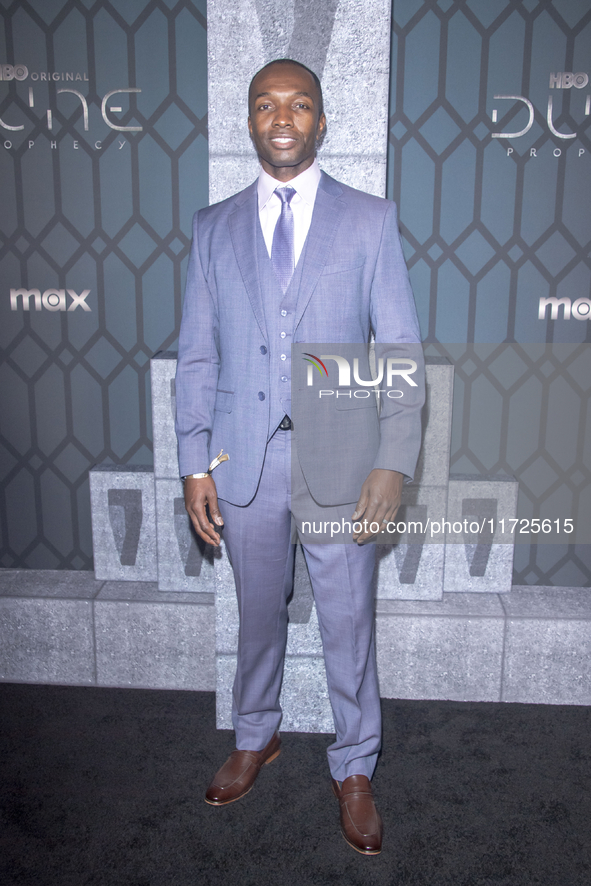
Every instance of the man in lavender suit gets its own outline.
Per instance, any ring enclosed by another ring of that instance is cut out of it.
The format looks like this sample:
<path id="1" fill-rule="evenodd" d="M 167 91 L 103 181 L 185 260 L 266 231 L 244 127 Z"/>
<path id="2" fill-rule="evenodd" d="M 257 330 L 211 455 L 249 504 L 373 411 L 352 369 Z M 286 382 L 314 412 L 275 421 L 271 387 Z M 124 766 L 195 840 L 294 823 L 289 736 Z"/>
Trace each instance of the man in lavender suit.
<path id="1" fill-rule="evenodd" d="M 381 742 L 381 719 L 375 655 L 372 579 L 376 555 L 369 523 L 386 524 L 398 510 L 404 478 L 412 478 L 420 446 L 420 413 L 424 395 L 423 366 L 419 356 L 415 383 L 403 400 L 388 401 L 378 413 L 375 397 L 349 402 L 367 417 L 361 446 L 349 445 L 346 470 L 337 457 L 318 470 L 291 410 L 291 344 L 321 342 L 366 343 L 407 343 L 420 353 L 419 326 L 401 248 L 395 204 L 341 184 L 319 170 L 315 152 L 327 128 L 317 75 L 296 61 L 276 60 L 259 71 L 250 84 L 248 126 L 262 167 L 258 180 L 237 195 L 196 213 L 180 337 L 176 390 L 180 470 L 185 482 L 185 505 L 198 535 L 210 544 L 219 545 L 221 527 L 236 579 L 240 626 L 233 708 L 236 749 L 211 782 L 204 799 L 213 806 L 240 800 L 252 787 L 261 766 L 279 755 L 280 693 L 287 633 L 287 605 L 293 574 L 292 520 L 306 495 L 330 520 L 332 512 L 367 521 L 337 544 L 303 544 L 317 609 L 336 735 L 328 753 L 333 789 L 339 801 L 342 833 L 349 844 L 362 854 L 373 855 L 381 851 L 382 827 L 370 784 Z M 231 457 L 211 474 L 206 468 L 222 447 Z M 338 452 L 341 413 L 335 408 L 334 452 Z"/>

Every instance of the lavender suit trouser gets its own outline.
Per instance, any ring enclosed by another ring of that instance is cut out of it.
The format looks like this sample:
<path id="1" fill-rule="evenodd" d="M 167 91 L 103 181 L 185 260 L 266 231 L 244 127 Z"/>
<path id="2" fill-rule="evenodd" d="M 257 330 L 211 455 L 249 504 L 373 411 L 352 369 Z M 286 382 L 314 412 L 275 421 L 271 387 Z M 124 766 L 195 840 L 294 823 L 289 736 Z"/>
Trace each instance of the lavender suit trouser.
<path id="1" fill-rule="evenodd" d="M 280 693 L 287 636 L 287 600 L 291 591 L 295 548 L 292 542 L 292 508 L 296 526 L 302 514 L 297 514 L 308 492 L 297 458 L 291 459 L 292 431 L 277 431 L 268 443 L 260 483 L 255 497 L 246 508 L 219 501 L 225 524 L 223 535 L 235 575 L 240 621 L 236 677 L 234 682 L 232 715 L 237 749 L 260 750 L 266 745 L 281 722 Z M 337 739 L 327 750 L 332 777 L 340 781 L 354 774 L 373 775 L 381 740 L 381 717 L 375 653 L 375 622 L 372 578 L 375 564 L 375 545 L 340 544 L 303 544 L 314 595 L 324 653 L 329 694 Z M 348 518 L 354 510 L 354 503 L 344 506 Z M 333 508 L 323 508 L 329 521 Z M 341 519 L 342 506 L 335 518 Z"/>

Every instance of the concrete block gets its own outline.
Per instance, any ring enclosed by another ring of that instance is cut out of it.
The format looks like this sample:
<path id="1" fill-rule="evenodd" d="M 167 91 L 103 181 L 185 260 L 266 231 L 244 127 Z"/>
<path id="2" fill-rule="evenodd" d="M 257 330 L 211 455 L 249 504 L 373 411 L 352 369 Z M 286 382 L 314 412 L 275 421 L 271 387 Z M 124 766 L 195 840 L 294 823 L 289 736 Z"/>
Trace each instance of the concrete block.
<path id="1" fill-rule="evenodd" d="M 444 699 L 467 701 L 480 700 L 500 701 L 503 652 L 504 613 L 497 595 L 444 594 L 442 602 L 418 601 L 377 601 L 376 640 L 380 696 L 389 698 Z"/>
<path id="2" fill-rule="evenodd" d="M 288 602 L 288 614 L 290 625 L 308 624 L 314 605 L 314 596 L 306 560 L 302 546 L 298 543 L 295 547 L 293 588 L 293 592 Z"/>
<path id="3" fill-rule="evenodd" d="M 0 569 L 0 596 L 19 596 L 17 588 L 19 583 L 19 578 L 25 570 L 11 569 Z"/>
<path id="4" fill-rule="evenodd" d="M 239 154 L 228 156 L 213 155 L 210 148 L 209 161 L 209 195 L 210 205 L 221 201 L 233 195 L 254 182 L 258 177 L 260 170 L 260 163 L 251 145 L 247 154 Z M 241 108 L 241 115 L 246 113 L 245 103 Z"/>
<path id="5" fill-rule="evenodd" d="M 569 619 L 582 621 L 591 619 L 591 588 L 576 587 L 572 588 L 551 586 L 522 586 L 514 585 L 511 594 L 501 598 L 501 602 L 506 615 L 510 618 L 541 619 Z"/>
<path id="6" fill-rule="evenodd" d="M 0 680 L 5 681 L 56 684 L 91 684 L 95 682 L 95 674 L 92 617 L 92 601 L 86 600 L 29 598 L 21 599 L 2 597 L 0 601 Z"/>
<path id="7" fill-rule="evenodd" d="M 124 686 L 211 691 L 215 689 L 214 639 L 214 609 L 209 605 L 178 603 L 157 603 L 121 602 L 102 600 L 95 602 L 95 615 L 97 684 L 105 686 Z"/>
<path id="8" fill-rule="evenodd" d="M 322 644 L 311 582 L 302 546 L 298 544 L 296 548 L 294 563 L 294 580 L 293 593 L 288 604 L 288 638 L 286 652 L 286 656 L 323 656 Z"/>
<path id="9" fill-rule="evenodd" d="M 255 0 L 236 0 L 230 11 L 224 0 L 208 0 L 208 114 L 210 133 L 209 150 L 210 158 L 227 155 L 254 155 L 246 126 L 248 85 L 255 72 L 274 55 L 266 59 Z M 211 189 L 218 181 L 210 168 L 210 203 L 219 199 Z M 282 19 L 282 10 L 277 10 L 277 18 Z M 239 189 L 237 185 L 227 196 Z M 274 47 L 269 47 L 272 53 Z"/>
<path id="10" fill-rule="evenodd" d="M 381 196 L 385 195 L 391 10 L 389 0 L 374 0 L 361 4 L 353 0 L 326 0 L 322 3 L 307 3 L 300 0 L 279 3 L 274 0 L 237 0 L 229 11 L 223 0 L 208 0 L 208 112 L 210 136 L 210 203 L 222 200 L 249 184 L 258 174 L 258 165 L 245 126 L 236 126 L 236 120 L 246 122 L 248 85 L 252 76 L 266 62 L 279 57 L 295 57 L 314 69 L 322 79 L 325 107 L 329 123 L 328 136 L 319 158 L 321 167 L 346 183 Z M 372 94 L 372 103 L 365 101 L 368 94 Z M 342 101 L 345 91 L 351 100 Z"/>
<path id="11" fill-rule="evenodd" d="M 323 658 L 316 656 L 286 656 L 282 689 L 280 700 L 283 712 L 281 731 L 312 732 L 334 732 L 334 727 L 326 682 L 326 677 Z M 218 729 L 232 729 L 231 711 L 232 705 L 232 690 L 236 665 L 235 655 L 217 655 L 216 707 L 216 720 Z"/>
<path id="12" fill-rule="evenodd" d="M 235 654 L 237 649 L 239 621 L 234 575 L 229 559 L 224 541 L 222 540 L 220 547 L 221 556 L 214 561 L 215 616 L 215 642 L 217 655 Z"/>
<path id="13" fill-rule="evenodd" d="M 280 700 L 283 712 L 281 727 L 282 731 L 303 732 L 321 732 L 334 733 L 334 723 L 328 693 L 324 660 L 322 656 L 286 656 L 282 689 Z"/>
<path id="14" fill-rule="evenodd" d="M 284 57 L 297 59 L 312 69 L 322 79 L 323 72 L 334 26 L 335 14 L 339 0 L 325 0 L 322 4 L 310 0 L 255 0 L 255 4 L 264 52 L 266 59 Z"/>
<path id="15" fill-rule="evenodd" d="M 515 587 L 510 595 L 503 598 L 503 605 L 507 614 L 502 695 L 502 701 L 547 704 L 568 704 L 591 705 L 591 590 L 586 588 L 532 587 Z"/>
<path id="16" fill-rule="evenodd" d="M 476 545 L 447 544 L 445 548 L 444 592 L 501 593 L 507 593 L 511 592 L 511 586 L 514 551 L 514 546 L 510 544 L 491 544 L 478 546 L 483 548 L 486 561 L 486 571 L 484 575 L 471 575 L 470 562 L 474 563 L 473 556 L 474 549 L 478 550 Z"/>
<path id="17" fill-rule="evenodd" d="M 417 486 L 413 485 L 404 486 L 401 505 L 396 517 L 397 524 L 419 524 L 423 531 L 407 531 L 396 538 L 400 539 L 396 544 L 381 544 L 377 545 L 377 560 L 375 578 L 377 599 L 441 599 L 443 591 L 444 537 L 443 532 L 432 534 L 433 521 L 443 522 L 446 512 L 447 487 Z"/>
<path id="18" fill-rule="evenodd" d="M 128 466 L 98 465 L 90 471 L 91 510 L 95 575 L 98 580 L 114 579 L 136 581 L 149 581 L 157 578 L 157 563 L 154 488 L 154 476 L 149 466 Z"/>
<path id="19" fill-rule="evenodd" d="M 309 615 L 308 621 L 304 623 L 294 623 L 290 621 L 288 625 L 288 637 L 286 651 L 286 655 L 297 656 L 323 656 L 323 650 L 316 608 L 314 602 Z"/>
<path id="20" fill-rule="evenodd" d="M 516 518 L 518 483 L 511 477 L 457 475 L 450 478 L 448 498 L 447 520 L 452 529 L 446 533 L 444 592 L 507 593 L 511 590 L 514 544 L 514 536 L 510 531 L 510 520 Z M 478 524 L 482 531 L 475 533 L 470 532 L 470 526 Z"/>
<path id="21" fill-rule="evenodd" d="M 158 587 L 160 591 L 175 591 L 215 593 L 214 560 L 222 556 L 221 550 L 205 543 L 196 535 L 184 507 L 183 488 L 182 481 L 170 479 L 156 479 L 156 519 L 158 546 Z"/>
<path id="22" fill-rule="evenodd" d="M 331 153 L 329 143 L 319 151 L 318 158 L 321 169 L 337 180 L 357 189 L 379 196 L 385 196 L 386 166 L 386 159 L 383 155 L 371 156 L 365 153 L 342 155 Z"/>
<path id="23" fill-rule="evenodd" d="M 416 469 L 414 483 L 429 486 L 443 486 L 448 483 L 450 454 L 454 367 L 447 358 L 425 357 L 426 400 L 423 409 L 423 436 L 421 450 Z"/>
<path id="24" fill-rule="evenodd" d="M 104 581 L 97 581 L 93 572 L 80 570 L 20 570 L 0 569 L 0 596 L 27 598 L 36 597 L 45 598 L 92 599 L 98 594 L 104 585 Z"/>
<path id="25" fill-rule="evenodd" d="M 419 616 L 437 618 L 454 617 L 503 618 L 505 613 L 500 597 L 495 594 L 472 595 L 468 594 L 444 594 L 440 601 L 388 600 L 376 600 L 376 615 Z"/>
<path id="26" fill-rule="evenodd" d="M 109 600 L 127 602 L 189 603 L 214 606 L 214 593 L 202 593 L 162 592 L 158 590 L 157 582 L 120 582 L 110 581 L 104 583 L 95 600 Z"/>
<path id="27" fill-rule="evenodd" d="M 380 196 L 385 196 L 386 183 L 384 162 L 387 148 L 391 5 L 389 0 L 368 0 L 362 4 L 355 0 L 342 0 L 337 6 L 322 79 L 325 107 L 329 129 L 322 151 L 321 167 L 326 168 L 329 160 L 355 156 L 357 167 L 371 168 L 377 184 L 370 191 Z M 343 182 L 355 185 L 346 177 L 347 169 L 341 171 Z M 367 102 L 367 95 L 372 95 L 372 102 Z M 375 173 L 382 172 L 380 181 Z"/>
<path id="28" fill-rule="evenodd" d="M 232 708 L 232 692 L 236 669 L 236 654 L 218 654 L 216 656 L 216 729 L 233 729 L 231 714 Z"/>
<path id="29" fill-rule="evenodd" d="M 229 595 L 218 595 L 215 599 L 216 627 L 216 654 L 235 654 L 237 650 L 239 623 L 238 610 L 236 597 L 233 598 Z"/>
<path id="30" fill-rule="evenodd" d="M 175 379 L 177 360 L 177 352 L 164 351 L 157 354 L 152 358 L 150 366 L 154 464 L 154 477 L 179 479 L 178 449 L 175 431 L 176 402 Z"/>

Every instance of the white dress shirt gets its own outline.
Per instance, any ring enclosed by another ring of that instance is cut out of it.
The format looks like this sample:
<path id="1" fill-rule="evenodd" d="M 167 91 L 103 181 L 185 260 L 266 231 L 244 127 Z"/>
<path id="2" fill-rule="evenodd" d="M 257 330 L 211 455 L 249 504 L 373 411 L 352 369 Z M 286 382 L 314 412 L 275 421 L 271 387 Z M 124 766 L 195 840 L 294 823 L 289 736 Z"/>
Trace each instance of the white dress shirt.
<path id="1" fill-rule="evenodd" d="M 300 256 L 310 227 L 317 190 L 321 174 L 316 158 L 312 165 L 293 179 L 287 182 L 281 182 L 274 178 L 261 168 L 257 187 L 258 197 L 259 217 L 265 243 L 269 256 L 271 256 L 273 236 L 276 224 L 281 212 L 281 200 L 275 192 L 276 187 L 291 187 L 297 190 L 291 201 L 290 205 L 292 209 L 294 222 L 294 262 L 296 266 Z"/>

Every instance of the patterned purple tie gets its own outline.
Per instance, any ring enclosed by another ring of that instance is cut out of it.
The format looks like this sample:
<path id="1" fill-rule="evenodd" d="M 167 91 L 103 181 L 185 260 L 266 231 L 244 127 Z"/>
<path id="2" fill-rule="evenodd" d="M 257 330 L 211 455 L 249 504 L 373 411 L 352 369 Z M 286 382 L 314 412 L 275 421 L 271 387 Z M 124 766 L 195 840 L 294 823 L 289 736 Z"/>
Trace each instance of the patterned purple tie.
<path id="1" fill-rule="evenodd" d="M 275 192 L 282 202 L 281 213 L 275 227 L 272 244 L 271 259 L 274 270 L 284 294 L 288 287 L 295 268 L 294 255 L 294 226 L 293 213 L 290 203 L 296 192 L 294 188 L 289 187 L 275 188 Z"/>

